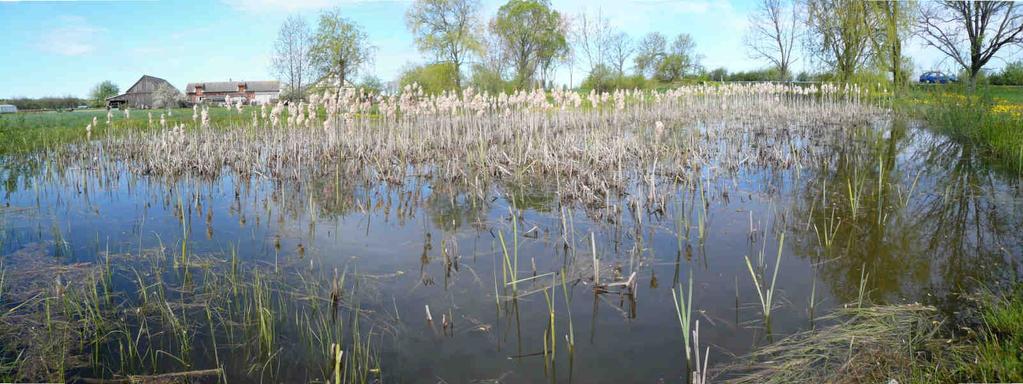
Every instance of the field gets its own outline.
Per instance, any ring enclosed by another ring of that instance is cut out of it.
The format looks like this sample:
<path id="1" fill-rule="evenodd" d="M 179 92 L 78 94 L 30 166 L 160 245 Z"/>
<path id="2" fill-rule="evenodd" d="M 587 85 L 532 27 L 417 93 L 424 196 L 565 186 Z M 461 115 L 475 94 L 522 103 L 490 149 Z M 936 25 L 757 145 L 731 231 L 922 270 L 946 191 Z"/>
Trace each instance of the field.
<path id="1" fill-rule="evenodd" d="M 411 86 L 392 96 L 316 95 L 299 104 L 237 109 L 218 107 L 156 111 L 101 111 L 0 116 L 0 189 L 0 381 L 439 382 L 674 382 L 1017 381 L 1020 291 L 1023 212 L 1019 170 L 1012 153 L 1020 139 L 1010 107 L 1019 95 L 999 89 L 996 99 L 927 87 L 902 95 L 852 85 L 722 84 L 686 85 L 664 91 L 465 93 L 430 96 Z"/>
<path id="2" fill-rule="evenodd" d="M 111 124 L 106 124 L 108 111 L 104 109 L 95 109 L 60 112 L 55 111 L 8 114 L 0 114 L 0 154 L 23 153 L 64 144 L 82 139 L 87 126 L 96 118 L 97 124 L 93 128 L 93 134 L 99 136 L 128 130 L 144 132 L 161 128 L 160 121 L 162 114 L 168 127 L 179 123 L 192 122 L 193 109 L 189 108 L 148 110 L 129 110 L 127 118 L 124 111 L 114 109 L 111 113 Z M 244 113 L 221 108 L 211 110 L 211 119 L 222 125 L 241 123 L 256 107 L 245 107 Z"/>

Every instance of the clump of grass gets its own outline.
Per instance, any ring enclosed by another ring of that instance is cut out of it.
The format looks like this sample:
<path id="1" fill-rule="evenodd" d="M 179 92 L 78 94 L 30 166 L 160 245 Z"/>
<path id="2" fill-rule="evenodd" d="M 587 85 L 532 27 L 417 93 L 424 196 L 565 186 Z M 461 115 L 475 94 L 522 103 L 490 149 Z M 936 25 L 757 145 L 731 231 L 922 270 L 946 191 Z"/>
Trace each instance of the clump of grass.
<path id="1" fill-rule="evenodd" d="M 833 324 L 827 327 L 796 334 L 761 348 L 721 369 L 717 376 L 730 383 L 775 383 L 808 382 L 850 383 L 895 381 L 903 383 L 968 382 L 1023 382 L 1023 283 L 1017 283 L 1016 287 L 1003 295 L 985 294 L 958 311 L 954 319 L 945 318 L 935 307 L 918 305 L 847 306 L 817 321 Z"/>
<path id="2" fill-rule="evenodd" d="M 989 296 L 982 306 L 981 318 L 983 323 L 976 348 L 975 357 L 972 361 L 963 361 L 960 368 L 964 371 L 964 377 L 970 381 L 983 382 L 1023 382 L 1023 284 L 1019 284 L 1013 292 L 1003 297 Z"/>
<path id="3" fill-rule="evenodd" d="M 908 378 L 915 374 L 916 365 L 928 363 L 918 352 L 926 343 L 930 343 L 939 328 L 938 313 L 933 307 L 913 304 L 855 308 L 844 308 L 820 319 L 821 322 L 836 322 L 831 326 L 796 334 L 761 348 L 723 368 L 718 376 L 730 383 L 795 383 L 885 382 L 890 379 Z"/>
<path id="4" fill-rule="evenodd" d="M 779 238 L 777 256 L 772 276 L 769 284 L 764 281 L 767 276 L 762 276 L 761 280 L 757 278 L 757 274 L 748 256 L 745 257 L 746 264 L 751 275 L 752 279 L 760 300 L 762 312 L 764 319 L 765 326 L 770 327 L 771 312 L 773 307 L 773 303 L 776 291 L 775 286 L 779 270 L 782 253 L 784 245 L 785 233 L 783 232 Z"/>
<path id="5" fill-rule="evenodd" d="M 688 288 L 685 293 L 680 285 L 678 288 L 678 294 L 673 288 L 672 293 L 674 300 L 675 307 L 682 333 L 685 349 L 687 364 L 692 364 L 692 354 L 690 346 L 690 331 L 692 315 L 692 289 L 693 282 L 692 273 L 690 273 Z M 697 354 L 700 352 L 697 349 Z"/>

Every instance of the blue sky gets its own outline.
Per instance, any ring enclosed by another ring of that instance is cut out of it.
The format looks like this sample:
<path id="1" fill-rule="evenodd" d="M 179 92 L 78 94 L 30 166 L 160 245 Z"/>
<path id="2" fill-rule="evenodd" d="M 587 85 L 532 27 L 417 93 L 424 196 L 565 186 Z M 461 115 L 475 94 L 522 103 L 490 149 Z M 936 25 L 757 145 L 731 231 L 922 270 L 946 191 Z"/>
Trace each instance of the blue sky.
<path id="1" fill-rule="evenodd" d="M 67 95 L 86 96 L 91 87 L 102 80 L 112 80 L 124 90 L 143 74 L 165 78 L 182 90 L 187 82 L 271 79 L 270 56 L 278 28 L 288 14 L 301 14 L 314 24 L 318 11 L 338 6 L 346 16 L 363 26 L 376 50 L 374 62 L 364 70 L 386 81 L 396 78 L 404 66 L 423 62 L 426 58 L 417 51 L 404 22 L 404 14 L 411 0 L 256 0 L 80 1 L 11 2 L 0 0 L 0 53 L 0 97 Z M 682 32 L 691 33 L 707 68 L 725 67 L 732 71 L 762 68 L 766 63 L 749 59 L 741 42 L 752 1 L 740 0 L 629 0 L 615 1 L 553 0 L 553 6 L 565 15 L 601 12 L 618 29 L 637 39 L 647 32 L 659 31 L 669 36 Z M 916 41 L 907 47 L 918 68 L 952 68 L 934 50 L 924 48 Z M 569 68 L 559 69 L 557 82 L 567 83 L 570 77 L 578 84 L 583 75 L 581 62 L 570 76 Z M 483 0 L 483 16 L 489 19 L 503 2 L 496 0 Z M 796 63 L 797 70 L 810 65 L 806 60 Z"/>

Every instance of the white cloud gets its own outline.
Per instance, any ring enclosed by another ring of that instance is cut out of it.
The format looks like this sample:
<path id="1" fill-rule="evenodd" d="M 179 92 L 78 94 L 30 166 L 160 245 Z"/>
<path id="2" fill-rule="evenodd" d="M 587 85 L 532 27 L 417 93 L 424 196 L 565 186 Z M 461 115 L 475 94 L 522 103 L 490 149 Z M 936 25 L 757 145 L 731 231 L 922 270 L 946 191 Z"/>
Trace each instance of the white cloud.
<path id="1" fill-rule="evenodd" d="M 37 48 L 45 52 L 68 56 L 78 56 L 93 52 L 96 48 L 95 43 L 104 29 L 90 25 L 85 18 L 78 16 L 62 16 L 57 18 L 57 23 L 41 34 L 37 43 Z"/>

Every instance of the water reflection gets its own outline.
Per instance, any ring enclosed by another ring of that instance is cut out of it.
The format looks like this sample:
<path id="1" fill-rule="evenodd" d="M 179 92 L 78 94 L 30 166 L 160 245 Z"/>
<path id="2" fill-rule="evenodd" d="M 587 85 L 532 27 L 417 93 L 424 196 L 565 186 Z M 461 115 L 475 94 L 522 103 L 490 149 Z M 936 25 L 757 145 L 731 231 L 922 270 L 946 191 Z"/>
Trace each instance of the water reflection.
<path id="1" fill-rule="evenodd" d="M 889 125 L 845 132 L 830 140 L 814 166 L 740 167 L 733 170 L 701 170 L 696 178 L 661 180 L 654 187 L 672 192 L 662 199 L 648 199 L 650 185 L 639 182 L 623 196 L 607 196 L 603 205 L 581 205 L 561 200 L 555 180 L 519 180 L 509 185 L 489 185 L 482 193 L 478 182 L 438 182 L 411 169 L 386 183 L 370 183 L 339 164 L 332 176 L 295 183 L 274 183 L 255 176 L 227 175 L 214 180 L 135 177 L 110 164 L 86 167 L 33 159 L 6 160 L 2 171 L 4 204 L 0 214 L 0 251 L 7 266 L 26 262 L 26 252 L 62 264 L 103 264 L 110 254 L 124 255 L 111 284 L 132 300 L 140 293 L 131 268 L 148 272 L 170 291 L 186 298 L 193 290 L 234 298 L 205 284 L 211 281 L 243 281 L 247 290 L 279 280 L 305 295 L 270 297 L 288 311 L 272 312 L 279 336 L 272 343 L 257 336 L 235 339 L 235 344 L 214 346 L 197 334 L 192 362 L 209 367 L 214 354 L 238 380 L 304 381 L 330 374 L 331 342 L 352 343 L 351 329 L 337 325 L 361 322 L 385 381 L 616 382 L 679 381 L 686 376 L 682 341 L 670 290 L 694 278 L 694 310 L 714 365 L 757 344 L 811 326 L 815 314 L 858 300 L 861 291 L 874 302 L 928 301 L 953 306 L 956 294 L 982 283 L 1016 277 L 1020 272 L 1023 207 L 1018 179 L 991 171 L 971 149 L 927 133 L 908 122 L 895 120 Z M 783 233 L 776 297 L 768 330 L 744 256 L 760 280 L 772 276 L 776 248 Z M 274 369 L 254 369 L 246 353 L 265 354 L 274 345 L 287 357 L 255 361 Z M 314 327 L 334 339 L 307 343 L 302 328 Z M 151 271 L 127 261 L 135 259 L 155 260 Z M 249 308 L 239 323 L 259 324 Z"/>

